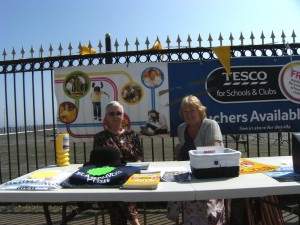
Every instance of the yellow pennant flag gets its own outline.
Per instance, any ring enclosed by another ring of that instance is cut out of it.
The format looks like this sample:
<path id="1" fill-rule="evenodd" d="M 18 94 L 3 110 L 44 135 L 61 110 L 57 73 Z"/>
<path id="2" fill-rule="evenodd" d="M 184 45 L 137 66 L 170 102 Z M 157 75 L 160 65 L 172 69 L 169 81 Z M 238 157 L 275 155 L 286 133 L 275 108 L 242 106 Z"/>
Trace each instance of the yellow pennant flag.
<path id="1" fill-rule="evenodd" d="M 160 41 L 156 41 L 153 46 L 150 50 L 162 50 L 162 43 L 161 45 Z"/>
<path id="2" fill-rule="evenodd" d="M 96 54 L 96 50 L 92 48 L 90 48 L 86 45 L 85 45 L 80 49 L 80 53 L 81 55 L 92 54 Z"/>
<path id="3" fill-rule="evenodd" d="M 163 49 L 162 46 L 161 42 L 157 40 L 154 44 L 152 48 L 149 50 L 162 50 Z M 162 55 L 162 60 L 164 57 L 164 55 Z"/>
<path id="4" fill-rule="evenodd" d="M 227 73 L 228 74 L 230 75 L 231 71 L 230 66 L 230 47 L 228 46 L 223 46 L 219 47 L 212 48 L 213 52 L 214 51 Z"/>

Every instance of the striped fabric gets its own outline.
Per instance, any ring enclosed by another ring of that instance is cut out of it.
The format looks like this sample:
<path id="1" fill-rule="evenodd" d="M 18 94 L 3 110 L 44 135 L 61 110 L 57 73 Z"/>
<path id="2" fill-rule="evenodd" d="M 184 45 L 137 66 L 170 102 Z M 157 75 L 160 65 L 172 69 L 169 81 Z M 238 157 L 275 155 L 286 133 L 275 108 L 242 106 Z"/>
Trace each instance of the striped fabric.
<path id="1" fill-rule="evenodd" d="M 271 195 L 273 196 L 269 196 L 258 198 L 246 198 L 245 201 L 248 219 L 248 225 L 284 225 L 284 222 L 281 210 L 278 208 L 279 202 L 277 196 Z"/>
<path id="2" fill-rule="evenodd" d="M 284 225 L 284 221 L 283 219 L 281 210 L 277 207 L 275 206 L 279 204 L 279 202 L 277 196 L 276 196 L 272 195 L 274 196 L 270 196 L 262 197 L 261 200 L 262 200 L 260 203 L 260 209 L 262 224 L 265 225 L 271 225 L 269 224 L 276 225 Z"/>

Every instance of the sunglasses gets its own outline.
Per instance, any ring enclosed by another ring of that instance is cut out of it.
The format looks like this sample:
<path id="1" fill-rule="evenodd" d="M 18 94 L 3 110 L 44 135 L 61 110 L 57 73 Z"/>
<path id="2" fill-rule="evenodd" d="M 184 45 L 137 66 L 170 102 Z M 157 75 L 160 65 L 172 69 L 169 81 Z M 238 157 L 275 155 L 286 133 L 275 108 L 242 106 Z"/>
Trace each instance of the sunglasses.
<path id="1" fill-rule="evenodd" d="M 119 117 L 123 115 L 123 113 L 121 112 L 108 112 L 110 113 L 106 113 L 110 116 L 115 116 L 115 115 Z"/>

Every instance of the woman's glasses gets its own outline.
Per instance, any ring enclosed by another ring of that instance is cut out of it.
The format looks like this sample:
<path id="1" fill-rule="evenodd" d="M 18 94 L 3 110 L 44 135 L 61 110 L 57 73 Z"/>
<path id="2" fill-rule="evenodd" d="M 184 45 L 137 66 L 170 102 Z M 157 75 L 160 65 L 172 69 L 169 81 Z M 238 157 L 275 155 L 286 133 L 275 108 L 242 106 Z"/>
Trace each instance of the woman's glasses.
<path id="1" fill-rule="evenodd" d="M 121 112 L 109 112 L 108 115 L 112 117 L 114 116 L 118 116 L 119 117 L 123 115 L 123 113 Z"/>

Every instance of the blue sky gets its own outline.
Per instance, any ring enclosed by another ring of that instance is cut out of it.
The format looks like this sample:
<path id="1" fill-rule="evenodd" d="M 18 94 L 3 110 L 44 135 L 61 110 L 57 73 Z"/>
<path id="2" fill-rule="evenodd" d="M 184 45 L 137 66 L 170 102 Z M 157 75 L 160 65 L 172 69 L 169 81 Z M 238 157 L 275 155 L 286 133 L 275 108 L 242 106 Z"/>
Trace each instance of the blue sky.
<path id="1" fill-rule="evenodd" d="M 300 1 L 296 0 L 214 0 L 207 1 L 201 0 L 105 0 L 99 1 L 89 0 L 0 0 L 0 14 L 1 28 L 0 45 L 1 57 L 4 47 L 9 54 L 14 46 L 18 54 L 23 46 L 28 55 L 31 45 L 37 52 L 41 46 L 47 51 L 51 43 L 56 52 L 61 43 L 67 54 L 67 48 L 70 42 L 75 49 L 79 43 L 86 44 L 90 41 L 95 48 L 100 40 L 104 44 L 105 34 L 110 32 L 113 45 L 118 39 L 120 52 L 125 49 L 124 44 L 127 37 L 130 44 L 129 50 L 135 50 L 134 43 L 137 37 L 141 44 L 140 49 L 146 48 L 145 43 L 147 36 L 152 44 L 158 36 L 164 47 L 168 35 L 171 40 L 171 46 L 177 46 L 176 40 L 179 34 L 183 46 L 187 46 L 186 39 L 191 36 L 193 46 L 198 46 L 197 39 L 200 33 L 203 40 L 203 46 L 208 46 L 208 37 L 210 33 L 214 40 L 213 45 L 219 46 L 218 38 L 221 32 L 224 39 L 223 45 L 229 44 L 229 36 L 231 32 L 234 37 L 234 45 L 240 44 L 239 38 L 241 31 L 245 38 L 244 44 L 250 44 L 249 38 L 252 31 L 256 38 L 255 44 L 262 43 L 259 39 L 262 31 L 266 37 L 265 43 L 271 42 L 270 36 L 273 30 L 276 37 L 276 42 L 281 42 L 281 33 L 284 31 L 288 41 L 292 42 L 291 35 L 294 30 L 300 42 L 300 28 L 299 24 L 300 18 Z"/>
<path id="2" fill-rule="evenodd" d="M 240 45 L 239 37 L 242 31 L 245 39 L 243 44 L 250 44 L 250 36 L 252 31 L 255 37 L 254 44 L 261 44 L 260 36 L 263 31 L 266 38 L 264 43 L 271 43 L 270 37 L 273 30 L 276 37 L 274 42 L 282 43 L 281 35 L 283 30 L 286 36 L 286 42 L 292 43 L 291 37 L 293 30 L 297 36 L 295 41 L 300 44 L 300 0 L 294 0 L 171 0 L 60 0 L 0 0 L 0 18 L 1 24 L 0 47 L 0 57 L 3 61 L 2 55 L 4 48 L 7 53 L 6 60 L 12 59 L 11 53 L 14 48 L 17 53 L 16 59 L 21 58 L 22 46 L 25 51 L 25 58 L 30 57 L 30 48 L 33 47 L 36 52 L 34 56 L 38 56 L 39 47 L 43 46 L 45 52 L 43 56 L 49 56 L 48 50 L 51 44 L 54 49 L 54 55 L 58 53 L 59 43 L 64 49 L 62 54 L 68 54 L 68 47 L 70 43 L 73 47 L 73 54 L 78 52 L 79 41 L 82 45 L 90 42 L 98 52 L 97 46 L 100 40 L 104 46 L 106 33 L 110 33 L 113 45 L 117 39 L 120 46 L 118 51 L 125 51 L 124 45 L 126 37 L 130 45 L 128 50 L 136 50 L 134 44 L 137 37 L 140 43 L 139 49 L 146 49 L 145 41 L 148 36 L 151 45 L 158 36 L 163 46 L 167 47 L 166 40 L 168 36 L 171 41 L 171 46 L 177 46 L 176 40 L 179 35 L 182 41 L 181 46 L 188 46 L 187 39 L 189 34 L 192 40 L 192 47 L 198 47 L 197 39 L 200 33 L 203 47 L 209 46 L 208 38 L 210 34 L 214 40 L 212 46 L 220 46 L 218 39 L 221 32 L 224 39 L 223 45 L 230 45 L 229 38 L 231 33 L 234 38 L 233 45 Z M 0 100 L 0 127 L 1 127 L 4 109 L 3 100 Z M 0 75 L 0 96 L 3 96 L 3 76 Z"/>

